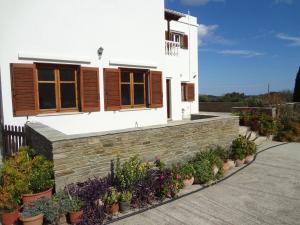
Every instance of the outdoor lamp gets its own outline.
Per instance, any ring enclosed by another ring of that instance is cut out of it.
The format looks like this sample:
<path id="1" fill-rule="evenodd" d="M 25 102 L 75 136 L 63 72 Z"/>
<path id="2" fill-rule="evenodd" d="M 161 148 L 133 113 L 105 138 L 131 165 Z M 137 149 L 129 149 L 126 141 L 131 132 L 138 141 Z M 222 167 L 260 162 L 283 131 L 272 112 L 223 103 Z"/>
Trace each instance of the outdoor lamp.
<path id="1" fill-rule="evenodd" d="M 104 49 L 103 47 L 100 47 L 97 51 L 99 58 L 100 59 L 101 59 Z"/>

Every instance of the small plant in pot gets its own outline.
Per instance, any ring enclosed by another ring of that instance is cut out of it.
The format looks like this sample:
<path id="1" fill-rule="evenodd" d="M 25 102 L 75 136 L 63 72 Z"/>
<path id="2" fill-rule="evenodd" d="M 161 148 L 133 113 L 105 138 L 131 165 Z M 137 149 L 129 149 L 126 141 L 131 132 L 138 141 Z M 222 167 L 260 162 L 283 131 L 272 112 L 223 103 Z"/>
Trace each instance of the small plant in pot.
<path id="1" fill-rule="evenodd" d="M 20 214 L 19 212 L 17 200 L 15 200 L 10 192 L 6 186 L 2 186 L 4 187 L 0 187 L 0 207 L 1 223 L 4 225 L 11 225 L 15 223 L 19 218 Z"/>
<path id="2" fill-rule="evenodd" d="M 28 205 L 26 204 L 23 209 L 23 211 L 21 215 L 20 219 L 23 223 L 25 225 L 42 225 L 43 223 L 43 219 L 44 215 L 40 209 L 34 205 L 28 204 Z"/>
<path id="3" fill-rule="evenodd" d="M 255 155 L 257 150 L 257 146 L 256 146 L 255 142 L 248 139 L 246 151 L 245 155 L 246 153 L 245 163 L 247 163 L 247 164 L 253 161 L 254 159 L 254 155 Z"/>
<path id="4" fill-rule="evenodd" d="M 234 140 L 233 140 L 231 148 L 231 153 L 232 157 L 235 161 L 236 166 L 238 167 L 243 165 L 245 161 L 247 145 L 248 145 L 248 141 L 246 136 L 239 135 L 239 137 Z"/>
<path id="5" fill-rule="evenodd" d="M 125 191 L 121 193 L 120 202 L 120 208 L 121 212 L 126 212 L 130 210 L 130 206 L 132 198 L 132 193 L 129 191 Z"/>
<path id="6" fill-rule="evenodd" d="M 112 214 L 110 215 L 114 215 L 118 214 L 119 210 L 119 199 L 120 195 L 115 188 L 112 188 L 105 194 L 104 199 L 104 203 L 106 204 L 108 213 Z"/>
<path id="7" fill-rule="evenodd" d="M 223 162 L 223 168 L 224 172 L 226 172 L 234 167 L 235 167 L 235 165 L 234 161 L 230 159 L 230 149 L 224 148 L 220 146 L 216 146 L 212 148 L 212 150 L 215 154 L 215 155 L 219 156 L 219 157 Z"/>
<path id="8" fill-rule="evenodd" d="M 192 164 L 188 163 L 186 164 L 182 166 L 181 165 L 180 171 L 179 173 L 183 180 L 184 187 L 187 187 L 193 185 L 194 181 L 194 178 L 195 170 Z"/>
<path id="9" fill-rule="evenodd" d="M 23 194 L 22 196 L 22 200 L 24 204 L 26 203 L 30 203 L 39 199 L 43 197 L 46 197 L 51 198 L 52 196 L 52 191 L 54 184 L 54 180 L 53 163 L 47 160 L 42 156 L 35 156 L 32 160 L 32 170 L 30 174 L 29 175 L 29 188 L 31 193 Z"/>
<path id="10" fill-rule="evenodd" d="M 68 212 L 69 210 L 69 217 L 70 221 L 72 224 L 76 224 L 82 220 L 83 214 L 83 205 L 84 205 L 82 201 L 78 198 L 77 197 L 73 197 L 69 196 L 69 207 Z"/>

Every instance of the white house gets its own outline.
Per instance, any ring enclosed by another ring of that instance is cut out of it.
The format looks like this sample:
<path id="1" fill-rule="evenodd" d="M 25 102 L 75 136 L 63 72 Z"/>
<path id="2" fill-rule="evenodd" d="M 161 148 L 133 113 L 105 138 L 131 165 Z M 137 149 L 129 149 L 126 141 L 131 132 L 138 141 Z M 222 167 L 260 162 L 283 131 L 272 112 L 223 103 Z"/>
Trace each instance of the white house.
<path id="1" fill-rule="evenodd" d="M 0 39 L 1 117 L 2 124 L 23 125 L 28 121 L 42 123 L 66 134 L 74 134 L 113 130 L 164 124 L 171 120 L 180 120 L 198 112 L 198 65 L 197 18 L 189 15 L 165 9 L 163 0 L 144 1 L 136 0 L 42 0 L 0 0 Z"/>

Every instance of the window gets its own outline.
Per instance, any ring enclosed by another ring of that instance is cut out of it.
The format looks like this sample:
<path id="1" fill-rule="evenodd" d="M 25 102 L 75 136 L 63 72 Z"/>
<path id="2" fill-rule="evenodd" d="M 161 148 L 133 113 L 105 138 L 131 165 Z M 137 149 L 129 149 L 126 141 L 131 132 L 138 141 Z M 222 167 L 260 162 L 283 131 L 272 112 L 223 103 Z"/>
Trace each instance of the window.
<path id="1" fill-rule="evenodd" d="M 181 83 L 181 95 L 182 101 L 188 101 L 190 102 L 195 100 L 195 84 L 193 83 Z"/>
<path id="2" fill-rule="evenodd" d="M 37 65 L 38 94 L 38 99 L 39 107 L 40 111 L 49 112 L 75 111 L 78 111 L 78 101 L 77 80 L 78 72 L 77 67 L 71 66 L 67 66 L 59 65 L 55 66 L 51 65 Z"/>
<path id="3" fill-rule="evenodd" d="M 171 33 L 172 38 L 172 42 L 173 41 L 177 43 L 181 43 L 181 39 L 183 39 L 181 37 L 182 35 L 178 33 Z"/>
<path id="4" fill-rule="evenodd" d="M 121 102 L 122 108 L 146 107 L 146 98 L 145 100 L 146 92 L 146 87 L 145 83 L 146 79 L 146 72 L 142 70 L 123 70 L 125 69 L 121 70 Z"/>

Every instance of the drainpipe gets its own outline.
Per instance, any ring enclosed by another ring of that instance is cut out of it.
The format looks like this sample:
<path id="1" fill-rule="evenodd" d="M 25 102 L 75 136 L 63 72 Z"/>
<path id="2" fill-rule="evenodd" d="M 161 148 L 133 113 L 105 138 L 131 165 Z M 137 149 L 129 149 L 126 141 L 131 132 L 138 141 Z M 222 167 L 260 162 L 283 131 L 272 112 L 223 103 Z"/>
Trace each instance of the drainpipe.
<path id="1" fill-rule="evenodd" d="M 190 12 L 188 9 L 188 46 L 189 44 L 188 48 L 189 60 L 188 58 L 189 62 L 189 80 L 191 83 L 191 57 L 190 52 L 191 54 L 191 50 L 190 45 L 191 47 L 190 40 L 191 40 L 190 35 Z M 192 102 L 190 102 L 190 117 L 192 113 Z"/>

